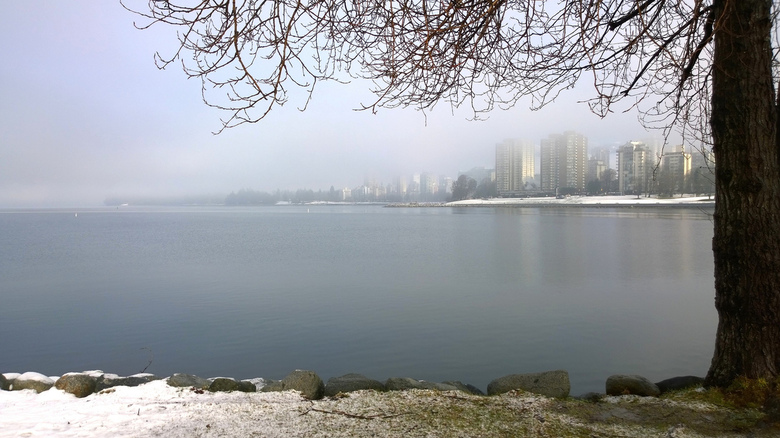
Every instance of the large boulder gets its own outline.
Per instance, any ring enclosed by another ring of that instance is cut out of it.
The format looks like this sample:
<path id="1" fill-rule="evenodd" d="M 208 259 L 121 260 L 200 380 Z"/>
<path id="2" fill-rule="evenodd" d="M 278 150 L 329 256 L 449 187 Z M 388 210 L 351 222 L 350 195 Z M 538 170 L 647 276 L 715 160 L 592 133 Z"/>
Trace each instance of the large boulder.
<path id="1" fill-rule="evenodd" d="M 668 379 L 655 383 L 655 384 L 659 389 L 662 394 L 671 391 L 679 390 L 695 386 L 703 385 L 704 381 L 704 378 L 693 376 L 681 376 Z"/>
<path id="2" fill-rule="evenodd" d="M 250 392 L 256 392 L 257 390 L 257 386 L 251 381 L 246 380 L 242 381 L 238 381 L 238 391 L 247 393 Z"/>
<path id="3" fill-rule="evenodd" d="M 97 377 L 95 392 L 99 392 L 103 390 L 117 386 L 135 387 L 156 380 L 161 379 L 151 374 L 139 374 L 126 377 L 122 377 L 112 374 L 105 374 Z"/>
<path id="4" fill-rule="evenodd" d="M 74 395 L 78 398 L 83 398 L 95 392 L 97 379 L 93 376 L 81 373 L 69 373 L 62 376 L 56 381 L 54 386 L 58 389 Z"/>
<path id="5" fill-rule="evenodd" d="M 637 375 L 611 375 L 606 382 L 606 393 L 611 396 L 620 395 L 627 395 L 650 396 L 657 397 L 661 392 L 657 385 L 654 384 L 644 377 Z"/>
<path id="6" fill-rule="evenodd" d="M 10 385 L 10 381 L 2 374 L 0 374 L 0 390 L 9 390 Z"/>
<path id="7" fill-rule="evenodd" d="M 260 390 L 263 392 L 268 392 L 294 390 L 299 391 L 304 398 L 312 400 L 316 400 L 321 399 L 324 395 L 325 385 L 319 376 L 314 371 L 300 370 L 296 370 L 291 373 L 280 381 L 271 381 Z"/>
<path id="8" fill-rule="evenodd" d="M 330 397 L 334 396 L 339 393 L 347 393 L 362 390 L 366 390 L 385 391 L 385 385 L 376 380 L 368 378 L 360 374 L 351 373 L 338 377 L 333 377 L 328 380 L 325 386 L 324 395 Z"/>
<path id="9" fill-rule="evenodd" d="M 556 398 L 565 398 L 569 396 L 570 388 L 570 384 L 568 372 L 564 370 L 557 370 L 538 373 L 516 374 L 501 377 L 490 382 L 487 388 L 488 395 L 496 395 L 515 390 L 521 390 Z"/>
<path id="10" fill-rule="evenodd" d="M 211 381 L 194 375 L 182 374 L 177 373 L 167 379 L 167 385 L 174 387 L 193 387 L 199 389 L 207 390 L 211 386 Z"/>
<path id="11" fill-rule="evenodd" d="M 208 389 L 209 391 L 214 392 L 228 392 L 235 391 L 239 390 L 239 382 L 231 378 L 219 377 L 214 379 Z"/>
<path id="12" fill-rule="evenodd" d="M 49 377 L 36 372 L 25 372 L 15 379 L 11 386 L 11 390 L 18 390 L 31 389 L 39 393 L 48 390 L 54 386 L 55 381 Z"/>
<path id="13" fill-rule="evenodd" d="M 442 391 L 456 391 L 460 389 L 452 385 L 418 380 L 406 377 L 392 377 L 386 381 L 385 386 L 388 391 L 400 391 L 414 389 L 428 389 Z"/>

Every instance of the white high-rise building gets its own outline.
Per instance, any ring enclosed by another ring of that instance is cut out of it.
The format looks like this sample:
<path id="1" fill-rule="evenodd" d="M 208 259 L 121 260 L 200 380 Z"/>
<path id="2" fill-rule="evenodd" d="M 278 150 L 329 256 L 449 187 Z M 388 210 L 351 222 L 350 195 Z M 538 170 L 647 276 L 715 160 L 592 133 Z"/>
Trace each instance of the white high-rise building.
<path id="1" fill-rule="evenodd" d="M 540 153 L 541 159 L 541 187 L 543 191 L 553 192 L 563 188 L 573 189 L 577 191 L 584 191 L 586 186 L 587 169 L 587 157 L 588 141 L 586 137 L 573 131 L 567 131 L 562 134 L 554 134 L 541 141 Z"/>
<path id="2" fill-rule="evenodd" d="M 534 146 L 532 142 L 524 140 L 511 139 L 507 139 L 496 145 L 496 165 L 495 172 L 497 191 L 500 196 L 510 196 L 524 190 L 526 182 L 533 181 L 535 171 L 534 154 Z"/>
<path id="3" fill-rule="evenodd" d="M 623 193 L 637 193 L 648 190 L 652 177 L 652 171 L 655 164 L 653 158 L 651 151 L 644 142 L 636 141 L 630 141 L 625 145 L 620 147 L 617 152 L 618 164 L 618 190 Z"/>

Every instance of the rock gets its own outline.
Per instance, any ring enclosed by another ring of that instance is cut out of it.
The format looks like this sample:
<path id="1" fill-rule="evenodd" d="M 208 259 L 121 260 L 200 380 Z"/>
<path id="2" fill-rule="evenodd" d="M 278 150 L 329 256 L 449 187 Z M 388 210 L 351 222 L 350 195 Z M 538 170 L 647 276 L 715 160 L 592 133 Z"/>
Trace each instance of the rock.
<path id="1" fill-rule="evenodd" d="M 339 393 L 347 393 L 362 390 L 366 390 L 385 391 L 385 385 L 376 380 L 370 379 L 360 374 L 351 373 L 338 377 L 329 378 L 325 386 L 324 395 L 330 397 L 334 396 Z"/>
<path id="2" fill-rule="evenodd" d="M 452 385 L 441 383 L 430 382 L 418 380 L 406 377 L 394 377 L 388 379 L 385 384 L 386 389 L 389 391 L 399 391 L 413 389 L 428 389 L 442 391 L 455 391 L 460 389 Z"/>
<path id="3" fill-rule="evenodd" d="M 9 389 L 11 382 L 2 374 L 0 374 L 0 390 L 9 390 Z"/>
<path id="4" fill-rule="evenodd" d="M 570 388 L 570 384 L 568 372 L 564 370 L 556 370 L 538 373 L 516 374 L 505 376 L 494 380 L 489 383 L 487 390 L 487 395 L 496 395 L 508 392 L 514 390 L 521 390 L 543 395 L 550 397 L 565 398 L 569 396 Z"/>
<path id="5" fill-rule="evenodd" d="M 261 392 L 268 392 L 294 390 L 299 391 L 304 398 L 311 400 L 317 400 L 322 398 L 324 394 L 324 384 L 320 377 L 313 371 L 301 370 L 296 370 L 291 373 L 280 381 L 273 381 L 262 388 Z"/>
<path id="6" fill-rule="evenodd" d="M 127 377 L 121 377 L 111 374 L 106 374 L 97 378 L 95 392 L 99 392 L 103 390 L 117 386 L 135 387 L 155 380 L 159 380 L 160 378 L 150 374 L 148 375 L 135 375 Z"/>
<path id="7" fill-rule="evenodd" d="M 475 395 L 486 395 L 480 389 L 472 385 L 468 384 L 464 384 L 459 381 L 446 381 L 442 384 L 450 385 L 456 387 L 458 390 Z"/>
<path id="8" fill-rule="evenodd" d="M 78 398 L 83 398 L 95 392 L 97 379 L 92 376 L 80 373 L 68 373 L 59 378 L 55 383 L 55 388 L 62 390 L 68 393 L 72 394 Z"/>
<path id="9" fill-rule="evenodd" d="M 420 382 L 414 379 L 402 377 L 391 377 L 385 382 L 385 386 L 388 391 L 399 391 L 411 389 L 425 389 Z"/>
<path id="10" fill-rule="evenodd" d="M 295 370 L 283 379 L 282 382 L 286 390 L 293 389 L 301 392 L 301 395 L 305 398 L 311 400 L 317 400 L 322 398 L 324 394 L 324 384 L 320 377 L 315 372 L 306 370 Z"/>
<path id="11" fill-rule="evenodd" d="M 250 392 L 254 392 L 258 391 L 256 386 L 253 382 L 249 381 L 239 381 L 238 384 L 238 391 L 247 393 Z"/>
<path id="12" fill-rule="evenodd" d="M 167 385 L 174 387 L 192 387 L 200 389 L 208 389 L 212 383 L 208 380 L 197 376 L 185 374 L 181 374 L 177 373 L 167 379 Z"/>
<path id="13" fill-rule="evenodd" d="M 17 390 L 30 389 L 34 390 L 38 393 L 48 390 L 53 387 L 55 382 L 51 378 L 35 372 L 26 372 L 17 377 L 10 386 L 12 390 Z"/>
<path id="14" fill-rule="evenodd" d="M 266 380 L 261 388 L 261 392 L 277 392 L 284 391 L 284 386 L 281 380 L 274 380 Z"/>
<path id="15" fill-rule="evenodd" d="M 419 381 L 424 387 L 424 389 L 431 389 L 441 391 L 460 391 L 460 388 L 450 384 L 446 383 L 429 382 L 425 381 Z"/>
<path id="16" fill-rule="evenodd" d="M 658 386 L 641 376 L 635 375 L 611 375 L 606 382 L 606 391 L 607 395 L 627 395 L 629 394 L 643 396 L 650 396 L 657 397 L 661 392 Z"/>
<path id="17" fill-rule="evenodd" d="M 208 389 L 209 391 L 214 392 L 226 392 L 237 391 L 239 388 L 239 384 L 236 380 L 229 378 L 219 377 L 214 379 Z"/>
<path id="18" fill-rule="evenodd" d="M 704 379 L 696 376 L 681 376 L 664 380 L 655 384 L 659 389 L 661 394 L 671 391 L 678 390 L 700 385 L 704 384 Z"/>

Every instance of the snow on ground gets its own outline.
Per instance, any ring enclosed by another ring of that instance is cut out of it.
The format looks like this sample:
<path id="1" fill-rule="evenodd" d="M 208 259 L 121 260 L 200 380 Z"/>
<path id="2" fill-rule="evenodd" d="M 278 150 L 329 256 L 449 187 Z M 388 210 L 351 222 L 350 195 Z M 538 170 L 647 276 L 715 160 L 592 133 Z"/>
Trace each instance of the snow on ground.
<path id="1" fill-rule="evenodd" d="M 649 197 L 630 195 L 624 196 L 569 196 L 559 199 L 552 197 L 526 198 L 506 198 L 472 199 L 447 203 L 448 206 L 528 206 L 547 205 L 551 206 L 558 205 L 562 206 L 581 205 L 595 206 L 599 205 L 604 206 L 617 206 L 640 205 L 644 206 L 659 205 L 669 206 L 676 205 L 714 205 L 714 198 L 705 196 L 701 197 L 690 196 L 667 198 Z"/>
<path id="2" fill-rule="evenodd" d="M 282 437 L 382 437 L 403 438 L 449 436 L 495 436 L 491 428 L 502 430 L 536 422 L 531 413 L 516 418 L 518 412 L 539 411 L 551 402 L 547 398 L 530 394 L 522 397 L 492 398 L 427 390 L 398 391 L 382 393 L 371 391 L 358 391 L 339 397 L 314 402 L 306 400 L 296 391 L 258 393 L 196 391 L 191 388 L 175 388 L 167 385 L 166 380 L 157 380 L 135 387 L 114 387 L 80 399 L 55 388 L 37 394 L 32 390 L 0 391 L 0 437 L 185 437 L 248 436 L 269 438 Z M 478 432 L 451 433 L 448 414 L 454 408 L 462 416 L 464 407 L 476 403 L 474 420 L 464 420 L 472 429 L 476 426 Z M 485 402 L 509 417 L 509 421 L 493 422 L 484 407 Z M 548 434 L 533 434 L 529 436 L 552 436 Z"/>
<path id="3" fill-rule="evenodd" d="M 80 399 L 55 387 L 39 394 L 32 390 L 0 391 L 0 437 L 245 437 L 373 437 L 406 438 L 521 436 L 525 437 L 592 436 L 639 438 L 658 437 L 699 438 L 703 436 L 734 437 L 777 437 L 778 429 L 761 425 L 762 414 L 758 411 L 729 409 L 712 405 L 697 398 L 687 399 L 682 395 L 672 399 L 633 396 L 607 397 L 604 403 L 586 403 L 576 400 L 559 400 L 517 391 L 489 397 L 461 393 L 420 390 L 380 392 L 360 391 L 314 402 L 303 399 L 296 391 L 257 393 L 196 391 L 191 388 L 169 387 L 165 380 L 157 380 L 135 387 L 117 386 Z"/>
<path id="4" fill-rule="evenodd" d="M 125 436 L 140 437 L 151 436 L 186 437 L 202 435 L 223 436 L 249 436 L 255 433 L 265 437 L 314 435 L 316 425 L 300 415 L 310 406 L 297 392 L 258 393 L 224 392 L 213 393 L 207 392 L 197 393 L 189 388 L 175 388 L 167 385 L 164 379 L 134 387 L 118 386 L 81 399 L 55 388 L 37 394 L 32 390 L 0 391 L 0 437 L 110 437 Z"/>

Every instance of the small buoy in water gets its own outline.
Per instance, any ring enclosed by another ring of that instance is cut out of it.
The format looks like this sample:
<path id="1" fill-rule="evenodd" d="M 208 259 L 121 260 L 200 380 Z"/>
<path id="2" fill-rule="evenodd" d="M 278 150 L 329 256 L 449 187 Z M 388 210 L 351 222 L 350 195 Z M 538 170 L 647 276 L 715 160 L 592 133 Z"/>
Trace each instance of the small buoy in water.
<path id="1" fill-rule="evenodd" d="M 78 214 L 76 213 L 75 212 L 74 217 L 78 217 Z"/>

